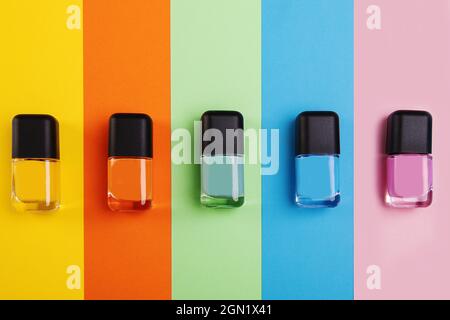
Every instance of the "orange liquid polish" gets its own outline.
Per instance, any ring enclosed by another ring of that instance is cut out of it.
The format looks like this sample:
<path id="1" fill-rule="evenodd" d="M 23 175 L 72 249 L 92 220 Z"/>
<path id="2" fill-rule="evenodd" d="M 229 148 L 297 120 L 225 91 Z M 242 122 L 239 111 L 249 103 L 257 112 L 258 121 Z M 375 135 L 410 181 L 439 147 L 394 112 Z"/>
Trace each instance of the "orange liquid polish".
<path id="1" fill-rule="evenodd" d="M 113 211 L 140 211 L 150 209 L 152 204 L 152 122 L 150 117 L 144 114 L 115 114 L 110 118 L 109 141 L 108 176 L 108 206 Z"/>

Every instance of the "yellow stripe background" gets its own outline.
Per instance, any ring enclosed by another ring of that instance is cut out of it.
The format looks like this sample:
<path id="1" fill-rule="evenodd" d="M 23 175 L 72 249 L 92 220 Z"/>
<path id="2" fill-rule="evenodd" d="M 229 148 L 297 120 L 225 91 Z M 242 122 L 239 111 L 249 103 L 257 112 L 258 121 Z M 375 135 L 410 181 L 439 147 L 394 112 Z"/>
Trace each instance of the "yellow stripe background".
<path id="1" fill-rule="evenodd" d="M 71 14 L 67 12 L 69 6 L 74 5 L 82 9 L 82 0 L 33 0 L 19 1 L 7 0 L 0 5 L 0 204 L 0 298 L 31 299 L 83 299 L 82 278 L 80 290 L 67 287 L 68 276 L 67 269 L 71 266 L 75 266 L 71 271 L 83 268 L 83 48 L 82 29 L 68 29 L 67 21 Z M 10 205 L 11 137 L 11 121 L 13 116 L 20 113 L 48 113 L 56 117 L 60 124 L 61 156 L 61 175 L 62 209 L 57 213 L 45 215 L 14 212 Z"/>

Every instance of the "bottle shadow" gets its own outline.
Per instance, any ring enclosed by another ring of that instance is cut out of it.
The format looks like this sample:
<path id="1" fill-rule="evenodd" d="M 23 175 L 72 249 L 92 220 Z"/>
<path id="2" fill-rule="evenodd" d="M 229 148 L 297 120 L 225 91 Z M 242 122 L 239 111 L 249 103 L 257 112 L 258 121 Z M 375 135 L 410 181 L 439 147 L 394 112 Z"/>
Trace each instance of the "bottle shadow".
<path id="1" fill-rule="evenodd" d="M 387 122 L 387 118 L 383 118 L 378 124 L 377 140 L 375 153 L 376 155 L 376 165 L 377 167 L 375 172 L 377 173 L 376 188 L 380 204 L 388 208 L 390 208 L 386 203 L 385 199 L 386 195 L 387 176 L 386 175 L 386 157 L 385 150 L 386 138 Z"/>

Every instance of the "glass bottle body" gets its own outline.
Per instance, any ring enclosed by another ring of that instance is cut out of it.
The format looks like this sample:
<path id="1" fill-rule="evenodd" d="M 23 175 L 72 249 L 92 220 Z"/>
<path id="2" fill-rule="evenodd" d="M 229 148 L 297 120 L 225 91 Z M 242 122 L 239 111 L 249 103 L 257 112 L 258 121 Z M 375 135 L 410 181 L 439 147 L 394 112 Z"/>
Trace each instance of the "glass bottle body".
<path id="1" fill-rule="evenodd" d="M 433 190 L 432 156 L 428 154 L 400 154 L 398 155 L 391 155 L 387 157 L 387 180 L 386 203 L 392 207 L 405 208 L 426 207 L 431 205 Z"/>
<path id="2" fill-rule="evenodd" d="M 110 157 L 108 160 L 108 205 L 112 211 L 139 211 L 149 209 L 152 204 L 152 159 L 144 157 Z"/>
<path id="3" fill-rule="evenodd" d="M 242 155 L 236 155 L 230 156 L 225 155 L 215 156 L 201 156 L 201 204 L 207 207 L 224 208 L 230 208 L 243 206 L 244 200 L 244 164 Z"/>
<path id="4" fill-rule="evenodd" d="M 339 171 L 339 155 L 298 155 L 295 160 L 296 186 L 295 203 L 301 207 L 313 208 L 330 207 L 336 207 L 340 200 Z"/>
<path id="5" fill-rule="evenodd" d="M 60 205 L 60 161 L 55 159 L 19 159 L 17 158 L 12 160 L 12 193 L 11 197 L 12 205 L 19 211 L 51 211 L 59 209 Z"/>

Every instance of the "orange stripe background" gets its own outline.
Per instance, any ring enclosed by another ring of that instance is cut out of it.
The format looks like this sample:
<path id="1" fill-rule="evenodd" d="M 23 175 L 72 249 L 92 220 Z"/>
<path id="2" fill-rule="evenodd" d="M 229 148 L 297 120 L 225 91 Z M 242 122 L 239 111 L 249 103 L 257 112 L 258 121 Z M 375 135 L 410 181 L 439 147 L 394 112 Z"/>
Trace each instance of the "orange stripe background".
<path id="1" fill-rule="evenodd" d="M 85 195 L 85 299 L 171 299 L 171 246 L 170 119 L 170 0 L 134 0 L 124 1 L 98 0 L 84 2 L 84 64 L 85 102 L 84 117 L 85 123 L 84 138 Z M 146 213 L 112 213 L 107 206 L 107 157 L 108 117 L 115 112 L 143 112 L 152 116 L 154 127 L 153 208 Z"/>

